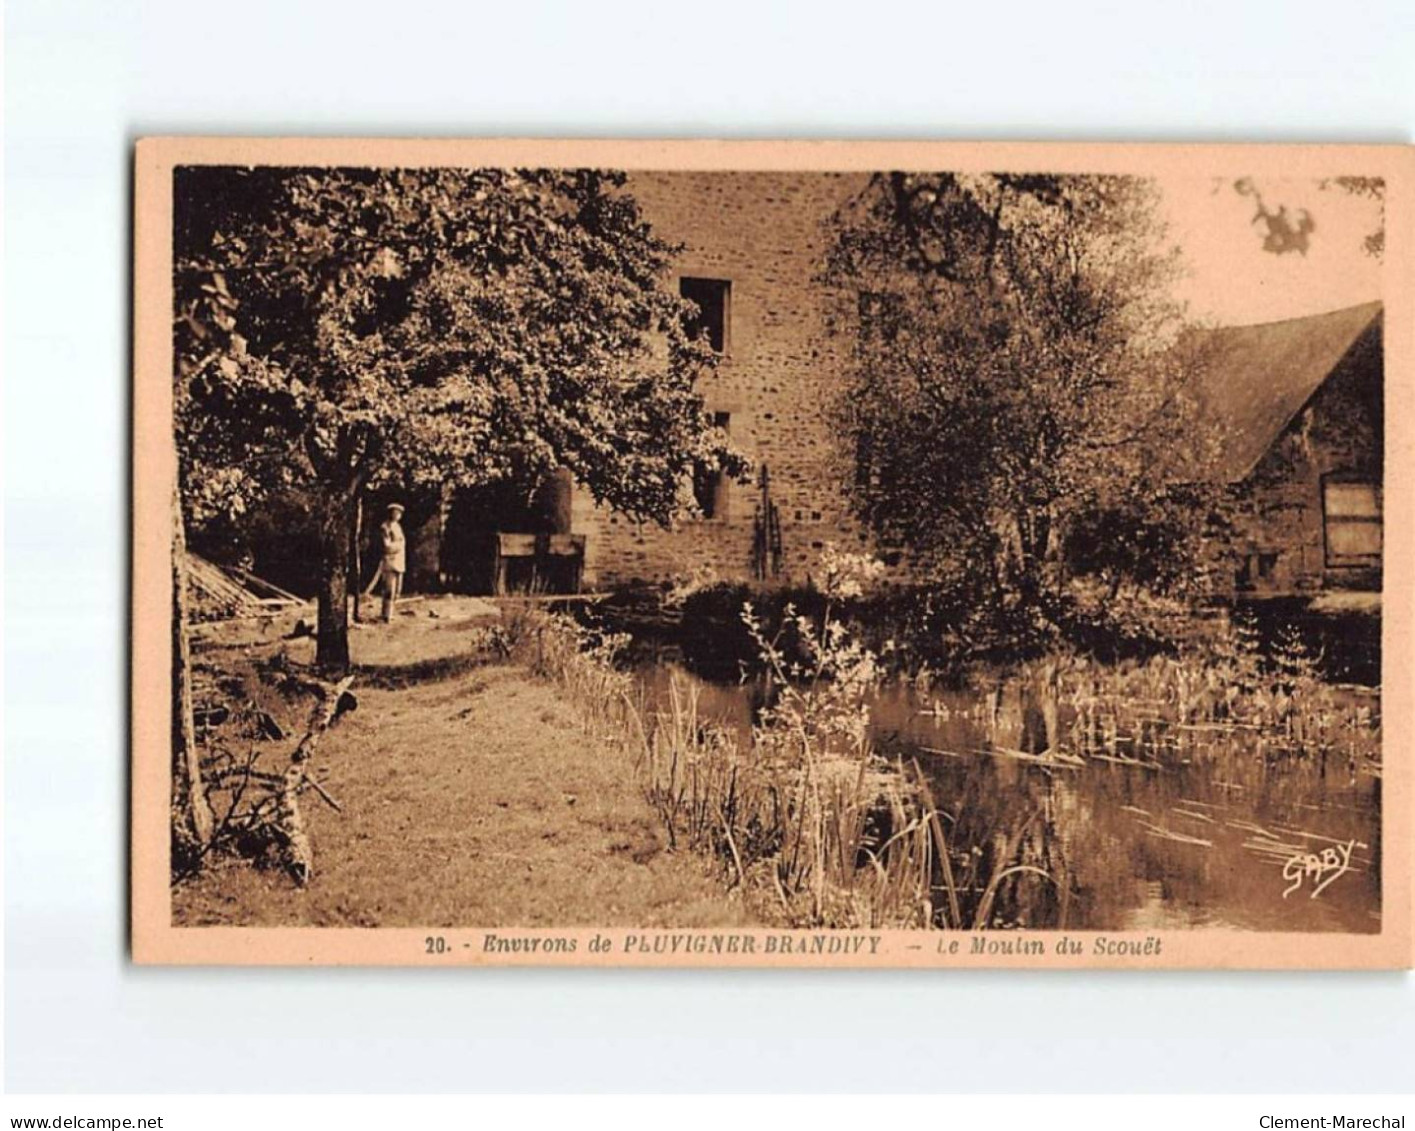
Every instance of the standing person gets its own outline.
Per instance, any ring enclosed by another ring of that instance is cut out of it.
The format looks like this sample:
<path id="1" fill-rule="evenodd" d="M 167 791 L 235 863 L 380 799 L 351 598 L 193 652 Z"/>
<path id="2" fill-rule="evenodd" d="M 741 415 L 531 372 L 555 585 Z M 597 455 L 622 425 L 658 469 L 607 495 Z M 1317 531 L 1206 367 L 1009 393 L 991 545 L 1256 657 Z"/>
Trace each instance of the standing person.
<path id="1" fill-rule="evenodd" d="M 395 502 L 387 507 L 388 516 L 380 527 L 383 555 L 380 567 L 383 579 L 382 620 L 390 623 L 394 605 L 401 593 L 404 573 L 406 568 L 406 545 L 404 532 L 400 521 L 405 508 Z"/>

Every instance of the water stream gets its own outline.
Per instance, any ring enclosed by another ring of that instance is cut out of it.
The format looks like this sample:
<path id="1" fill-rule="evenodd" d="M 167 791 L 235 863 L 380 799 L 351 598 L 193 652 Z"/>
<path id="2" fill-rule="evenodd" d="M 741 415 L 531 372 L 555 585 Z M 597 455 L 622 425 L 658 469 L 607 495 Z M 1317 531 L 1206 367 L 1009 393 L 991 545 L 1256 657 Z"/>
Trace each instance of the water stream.
<path id="1" fill-rule="evenodd" d="M 875 747 L 889 758 L 917 759 L 947 820 L 954 849 L 992 855 L 996 866 L 1024 862 L 1045 870 L 1055 881 L 1014 884 L 1000 925 L 1122 930 L 1204 926 L 1280 931 L 1378 932 L 1380 928 L 1380 769 L 1342 754 L 1293 757 L 1263 735 L 1236 727 L 1169 727 L 1148 719 L 1138 703 L 1128 733 L 1072 762 L 1036 758 L 1075 723 L 1075 711 L 1060 703 L 1039 703 L 1026 687 L 1002 683 L 985 691 L 920 691 L 906 684 L 880 689 L 871 706 Z M 705 682 L 671 661 L 661 659 L 641 670 L 651 704 L 674 676 L 698 683 L 700 711 L 716 722 L 749 734 L 763 692 L 758 685 Z M 1351 689 L 1351 695 L 1379 705 L 1375 693 Z"/>

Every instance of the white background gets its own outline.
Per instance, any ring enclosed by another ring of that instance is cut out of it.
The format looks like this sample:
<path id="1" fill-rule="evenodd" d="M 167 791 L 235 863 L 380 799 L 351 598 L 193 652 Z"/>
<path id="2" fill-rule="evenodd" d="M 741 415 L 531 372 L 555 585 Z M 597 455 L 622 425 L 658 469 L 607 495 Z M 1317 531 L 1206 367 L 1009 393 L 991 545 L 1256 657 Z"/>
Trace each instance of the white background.
<path id="1" fill-rule="evenodd" d="M 1415 986 L 1408 975 L 969 973 L 137 970 L 125 961 L 125 636 L 128 403 L 129 168 L 132 139 L 149 132 L 497 135 L 1410 141 L 1415 119 L 1415 7 L 1408 2 L 1145 3 L 1140 0 L 979 3 L 606 3 L 230 0 L 226 3 L 14 0 L 7 7 L 6 85 L 5 754 L 6 1072 L 10 1091 L 279 1091 L 543 1089 L 1387 1090 L 1410 1087 L 1415 1050 Z"/>

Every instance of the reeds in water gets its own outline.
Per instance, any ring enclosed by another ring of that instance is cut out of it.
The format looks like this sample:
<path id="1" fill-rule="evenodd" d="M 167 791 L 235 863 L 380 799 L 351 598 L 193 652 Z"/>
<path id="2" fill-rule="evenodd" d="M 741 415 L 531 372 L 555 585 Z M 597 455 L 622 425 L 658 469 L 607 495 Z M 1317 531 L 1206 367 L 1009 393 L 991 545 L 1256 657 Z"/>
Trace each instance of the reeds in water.
<path id="1" fill-rule="evenodd" d="M 956 860 L 949 844 L 949 817 L 936 806 L 918 762 L 887 761 L 869 743 L 867 696 L 875 688 L 874 658 L 826 619 L 821 625 L 795 623 L 810 661 L 805 669 L 788 670 L 776 640 L 764 640 L 748 609 L 744 614 L 774 681 L 775 700 L 749 734 L 715 723 L 701 709 L 699 685 L 675 673 L 656 703 L 647 703 L 641 686 L 612 662 L 624 641 L 590 634 L 568 619 L 531 611 L 506 629 L 514 639 L 513 656 L 534 672 L 563 686 L 592 730 L 626 750 L 647 799 L 661 821 L 672 849 L 701 851 L 722 863 L 728 883 L 791 926 L 974 929 L 991 925 L 999 890 L 1028 872 L 1051 878 L 1034 865 L 1017 863 L 1023 830 L 998 854 L 963 853 Z"/>
<path id="2" fill-rule="evenodd" d="M 1046 702 L 1064 704 L 1071 719 L 1064 741 L 1070 751 L 1088 758 L 1165 761 L 1247 751 L 1267 758 L 1344 759 L 1353 767 L 1379 773 L 1381 749 L 1379 689 L 1339 687 L 1322 679 L 1319 662 L 1295 635 L 1281 640 L 1271 655 L 1262 656 L 1250 634 L 1239 625 L 1215 641 L 1145 661 L 1106 665 L 1082 656 L 1058 657 L 1024 667 L 1020 679 Z"/>

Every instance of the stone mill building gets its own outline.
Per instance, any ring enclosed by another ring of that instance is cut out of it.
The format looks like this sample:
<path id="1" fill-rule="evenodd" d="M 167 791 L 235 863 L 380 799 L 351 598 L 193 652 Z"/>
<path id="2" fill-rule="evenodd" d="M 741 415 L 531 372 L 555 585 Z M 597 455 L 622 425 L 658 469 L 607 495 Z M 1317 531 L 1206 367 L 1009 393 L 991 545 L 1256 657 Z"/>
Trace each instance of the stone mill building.
<path id="1" fill-rule="evenodd" d="M 442 585 L 482 592 L 533 585 L 559 591 L 692 576 L 784 583 L 806 581 L 826 543 L 860 545 L 861 535 L 849 514 L 825 408 L 843 378 L 849 338 L 831 333 L 831 296 L 816 279 L 824 264 L 828 219 L 864 178 L 838 174 L 673 172 L 631 174 L 629 187 L 658 236 L 683 247 L 671 285 L 699 307 L 702 329 L 720 357 L 700 387 L 707 411 L 755 465 L 751 484 L 705 475 L 692 484 L 701 514 L 680 517 L 670 529 L 632 520 L 595 504 L 588 492 L 565 479 L 548 485 L 547 498 L 527 512 L 509 496 L 472 509 L 454 502 L 414 534 L 413 583 L 423 588 Z"/>
<path id="2" fill-rule="evenodd" d="M 669 529 L 635 522 L 600 506 L 568 477 L 552 481 L 529 507 L 517 487 L 483 493 L 479 501 L 452 499 L 410 531 L 412 587 L 494 592 L 530 588 L 562 592 L 692 577 L 798 585 L 810 579 L 826 544 L 858 548 L 867 541 L 850 513 L 843 486 L 851 469 L 842 469 L 827 410 L 845 380 L 851 337 L 834 331 L 844 309 L 819 279 L 827 248 L 829 218 L 866 183 L 864 176 L 821 173 L 632 173 L 628 185 L 657 234 L 683 247 L 670 284 L 694 303 L 720 364 L 701 384 L 706 408 L 758 471 L 752 484 L 704 475 L 692 484 L 700 514 L 682 517 Z M 1383 364 L 1380 303 L 1283 322 L 1211 330 L 1210 360 L 1200 382 L 1209 423 L 1222 437 L 1225 474 L 1240 503 L 1233 593 L 1292 595 L 1341 588 L 1380 588 Z"/>

